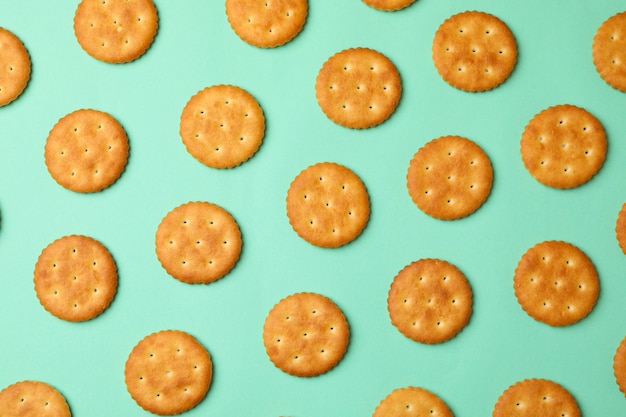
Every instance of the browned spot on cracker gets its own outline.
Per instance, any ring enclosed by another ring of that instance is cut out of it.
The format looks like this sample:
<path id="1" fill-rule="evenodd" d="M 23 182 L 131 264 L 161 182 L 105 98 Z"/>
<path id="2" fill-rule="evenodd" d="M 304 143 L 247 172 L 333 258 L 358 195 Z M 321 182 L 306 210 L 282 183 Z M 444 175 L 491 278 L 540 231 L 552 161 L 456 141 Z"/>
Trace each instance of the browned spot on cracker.
<path id="1" fill-rule="evenodd" d="M 231 168 L 239 165 L 249 159 L 260 147 L 264 135 L 265 123 L 263 112 L 255 98 L 246 91 L 238 87 L 229 85 L 217 85 L 201 90 L 189 100 L 182 112 L 180 123 L 180 134 L 187 151 L 199 161 L 210 167 L 217 168 Z"/>
<path id="2" fill-rule="evenodd" d="M 524 165 L 535 179 L 545 185 L 556 188 L 565 189 L 576 187 L 588 181 L 599 171 L 605 159 L 607 148 L 606 134 L 600 122 L 590 113 L 584 109 L 570 105 L 559 105 L 545 109 L 533 117 L 524 130 L 521 141 L 521 154 Z"/>
<path id="3" fill-rule="evenodd" d="M 318 104 L 329 119 L 338 124 L 350 128 L 359 129 L 373 127 L 385 121 L 395 110 L 400 99 L 402 89 L 400 75 L 393 63 L 384 55 L 377 51 L 365 48 L 353 48 L 336 53 L 324 63 L 318 74 L 315 87 Z"/>
<path id="4" fill-rule="evenodd" d="M 77 192 L 97 192 L 112 185 L 122 174 L 127 163 L 129 151 L 129 146 L 126 133 L 117 120 L 107 113 L 90 109 L 82 109 L 73 112 L 60 119 L 51 130 L 46 141 L 44 155 L 47 169 L 56 182 L 67 189 Z"/>
<path id="5" fill-rule="evenodd" d="M 50 385 L 44 382 L 30 380 L 18 382 L 7 387 L 0 391 L 0 415 L 9 417 L 71 417 L 70 409 L 63 395 L 56 389 Z"/>
<path id="6" fill-rule="evenodd" d="M 387 304 L 392 324 L 405 336 L 418 342 L 431 344 L 443 342 L 452 338 L 468 323 L 472 310 L 472 290 L 466 278 L 460 270 L 453 265 L 445 261 L 436 259 L 422 259 L 412 263 L 399 272 L 392 282 L 388 295 Z"/>
<path id="7" fill-rule="evenodd" d="M 473 11 L 468 11 L 452 16 L 442 23 L 435 35 L 432 47 L 432 56 L 436 69 L 444 80 L 454 87 L 468 92 L 481 92 L 495 88 L 507 79 L 514 68 L 517 58 L 517 45 L 513 35 L 505 23 L 495 16 L 483 12 Z"/>
<path id="8" fill-rule="evenodd" d="M 189 202 L 174 209 L 165 216 L 159 225 L 156 234 L 156 251 L 158 259 L 165 270 L 173 277 L 183 282 L 194 284 L 202 283 L 206 284 L 220 279 L 232 269 L 239 258 L 242 246 L 241 234 L 237 223 L 231 214 L 220 206 L 206 202 Z"/>
<path id="9" fill-rule="evenodd" d="M 402 9 L 412 4 L 416 0 L 361 0 L 366 4 L 376 9 L 384 11 L 394 11 Z"/>
<path id="10" fill-rule="evenodd" d="M 283 45 L 293 39 L 302 29 L 307 18 L 308 6 L 307 0 L 226 0 L 226 13 L 231 27 L 240 38 L 251 45 L 264 48 L 271 48 Z"/>
<path id="11" fill-rule="evenodd" d="M 624 337 L 616 350 L 613 361 L 613 369 L 617 384 L 621 392 L 626 396 L 626 337 Z"/>
<path id="12" fill-rule="evenodd" d="M 514 290 L 519 303 L 526 313 L 537 320 L 552 326 L 564 326 L 574 324 L 589 314 L 596 302 L 599 292 L 599 279 L 594 265 L 584 252 L 570 243 L 559 241 L 545 241 L 534 246 L 525 253 L 520 260 L 515 271 L 514 280 Z"/>
<path id="13" fill-rule="evenodd" d="M 127 360 L 124 373 L 127 390 L 138 405 L 150 412 L 160 415 L 172 415 L 184 412 L 194 407 L 204 398 L 208 391 L 212 380 L 213 370 L 211 356 L 204 346 L 191 335 L 185 332 L 174 330 L 167 330 L 151 334 L 140 341 L 132 350 Z"/>
<path id="14" fill-rule="evenodd" d="M 410 162 L 407 174 L 407 188 L 414 203 L 424 212 L 433 217 L 444 220 L 451 220 L 464 217 L 476 211 L 486 200 L 490 193 L 493 179 L 493 172 L 489 158 L 477 144 L 468 139 L 457 136 L 446 136 L 431 141 L 418 150 Z"/>
<path id="15" fill-rule="evenodd" d="M 325 162 L 313 165 L 302 171 L 292 182 L 287 193 L 287 214 L 290 223 L 298 235 L 311 244 L 322 247 L 333 248 L 349 243 L 357 237 L 365 227 L 369 218 L 370 210 L 369 196 L 364 184 L 356 174 L 344 166 L 334 163 Z"/>
<path id="16" fill-rule="evenodd" d="M 624 203 L 621 208 L 618 214 L 615 230 L 618 243 L 624 254 L 626 254 L 626 203 Z"/>
<path id="17" fill-rule="evenodd" d="M 607 84 L 620 91 L 626 92 L 626 12 L 622 12 L 614 15 L 609 18 L 598 28 L 593 40 L 592 51 L 593 61 L 597 71 Z"/>
<path id="18" fill-rule="evenodd" d="M 31 70 L 31 61 L 27 50 L 19 38 L 10 31 L 0 27 L 0 106 L 6 105 L 16 99 L 24 90 L 30 78 Z"/>
<path id="19" fill-rule="evenodd" d="M 116 293 L 118 280 L 117 269 L 113 258 L 107 249 L 98 241 L 89 237 L 78 235 L 72 235 L 63 237 L 53 242 L 44 249 L 40 255 L 36 264 L 34 274 L 34 287 L 38 298 L 43 307 L 52 314 L 61 319 L 74 322 L 92 319 L 103 312 L 111 303 Z"/>
<path id="20" fill-rule="evenodd" d="M 417 387 L 407 387 L 393 390 L 390 394 L 381 401 L 374 411 L 373 417 L 403 416 L 410 417 L 453 417 L 453 413 L 444 401 L 434 393 L 423 388 Z"/>
<path id="21" fill-rule="evenodd" d="M 542 379 L 528 379 L 516 383 L 504 391 L 495 404 L 492 417 L 509 417 L 513 416 L 520 417 L 549 416 L 572 417 L 580 417 L 581 414 L 575 399 L 565 388 L 553 381 Z"/>
<path id="22" fill-rule="evenodd" d="M 349 340 L 349 328 L 348 323 L 342 311 L 333 301 L 322 295 L 313 293 L 297 293 L 284 298 L 271 309 L 266 318 L 263 329 L 263 340 L 267 354 L 276 367 L 289 374 L 304 377 L 310 377 L 322 374 L 336 366 L 345 354 Z"/>
<path id="23" fill-rule="evenodd" d="M 135 60 L 145 53 L 152 43 L 158 29 L 158 19 L 157 10 L 152 0 L 82 0 L 77 7 L 74 18 L 74 31 L 78 42 L 84 51 L 96 59 L 110 63 L 124 63 Z"/>

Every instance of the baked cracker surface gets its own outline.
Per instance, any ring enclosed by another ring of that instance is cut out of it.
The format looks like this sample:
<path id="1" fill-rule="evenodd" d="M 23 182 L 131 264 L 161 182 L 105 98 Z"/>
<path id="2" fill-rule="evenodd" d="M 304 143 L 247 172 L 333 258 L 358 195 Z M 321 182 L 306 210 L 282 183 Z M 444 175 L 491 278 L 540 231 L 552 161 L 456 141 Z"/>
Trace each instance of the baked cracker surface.
<path id="1" fill-rule="evenodd" d="M 28 380 L 15 383 L 3 389 L 0 393 L 0 416 L 13 417 L 71 417 L 71 412 L 65 398 L 59 391 L 47 383 L 39 381 Z"/>
<path id="2" fill-rule="evenodd" d="M 608 84 L 619 91 L 626 92 L 626 12 L 621 12 L 612 16 L 602 23 L 598 29 L 593 39 L 592 50 L 592 58 L 597 71 L 603 80 Z"/>
<path id="3" fill-rule="evenodd" d="M 573 417 L 580 417 L 580 411 L 577 402 L 570 392 L 556 382 L 544 379 L 528 379 L 516 383 L 505 390 L 498 399 L 494 407 L 492 417 L 534 417 L 538 416 Z"/>
<path id="4" fill-rule="evenodd" d="M 626 396 L 626 337 L 624 337 L 618 346 L 615 353 L 613 360 L 613 370 L 616 382 L 621 392 Z"/>
<path id="5" fill-rule="evenodd" d="M 384 11 L 394 11 L 402 9 L 412 4 L 416 0 L 361 0 L 367 5 L 376 9 Z"/>
<path id="6" fill-rule="evenodd" d="M 15 34 L 8 30 L 0 27 L 0 62 L 2 62 L 2 68 L 0 71 L 0 106 L 4 106 L 15 100 L 23 91 L 30 80 L 31 70 L 31 63 L 29 54 L 26 48 L 22 42 Z"/>
<path id="7" fill-rule="evenodd" d="M 373 413 L 373 417 L 405 416 L 406 417 L 430 417 L 434 416 L 441 417 L 453 417 L 453 413 L 448 406 L 442 399 L 432 392 L 423 388 L 409 386 L 411 387 L 399 388 L 394 390 L 380 402 Z"/>

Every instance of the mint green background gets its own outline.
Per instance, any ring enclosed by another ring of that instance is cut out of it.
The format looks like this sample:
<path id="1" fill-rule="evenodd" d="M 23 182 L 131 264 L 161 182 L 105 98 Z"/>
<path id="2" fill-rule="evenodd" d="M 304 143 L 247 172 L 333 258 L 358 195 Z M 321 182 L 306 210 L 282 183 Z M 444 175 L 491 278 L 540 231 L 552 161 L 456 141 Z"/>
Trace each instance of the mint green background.
<path id="1" fill-rule="evenodd" d="M 160 18 L 159 33 L 147 54 L 131 64 L 105 65 L 85 54 L 76 41 L 71 24 L 78 1 L 0 0 L 0 25 L 16 33 L 28 47 L 33 63 L 32 79 L 22 97 L 0 110 L 0 388 L 25 379 L 45 380 L 65 394 L 74 416 L 148 416 L 126 393 L 122 369 L 130 350 L 145 335 L 163 329 L 180 329 L 195 335 L 214 356 L 214 380 L 206 399 L 185 416 L 370 416 L 381 399 L 394 389 L 415 384 L 435 392 L 446 401 L 457 417 L 489 416 L 499 395 L 511 384 L 525 378 L 549 378 L 563 385 L 576 397 L 584 416 L 626 416 L 626 399 L 618 389 L 612 373 L 613 354 L 626 332 L 626 259 L 616 243 L 614 228 L 618 211 L 626 199 L 626 95 L 608 87 L 596 72 L 590 55 L 594 32 L 606 18 L 626 8 L 621 1 L 542 0 L 512 1 L 480 0 L 420 0 L 401 12 L 379 12 L 356 0 L 310 0 L 308 20 L 301 35 L 283 47 L 267 50 L 250 47 L 236 36 L 226 20 L 223 1 L 156 0 Z M 308 379 L 292 377 L 275 368 L 265 354 L 261 330 L 266 313 L 280 298 L 304 290 L 328 295 L 345 311 L 353 333 L 346 357 L 326 375 Z M 119 267 L 119 291 L 111 307 L 93 321 L 72 324 L 53 317 L 39 305 L 31 281 L 39 252 L 54 239 L 74 233 L 95 237 L 109 248 Z M 391 280 L 404 265 L 424 257 L 440 257 L 461 268 L 474 290 L 474 311 L 468 326 L 453 340 L 439 345 L 422 345 L 405 338 L 390 324 L 385 301 Z M 534 244 L 553 239 L 569 241 L 584 250 L 598 267 L 602 293 L 591 315 L 571 327 L 553 328 L 533 320 L 520 309 L 512 289 L 513 272 L 522 254 Z M 603 122 L 610 146 L 603 169 L 589 183 L 571 191 L 553 190 L 538 183 L 525 170 L 518 151 L 521 132 L 532 116 L 547 107 L 565 103 L 585 107 Z M 434 220 L 417 209 L 406 192 L 405 176 L 411 156 L 428 140 L 452 133 L 475 140 L 491 158 L 496 179 L 486 204 L 466 219 L 449 222 Z M 196 200 L 210 201 L 228 209 L 238 221 L 245 241 L 241 260 L 226 278 L 206 286 L 185 285 L 165 274 L 154 253 L 154 234 L 163 215 L 180 204 Z M 361 177 L 371 194 L 372 214 L 365 232 L 353 243 L 331 251 L 314 247 L 294 234 L 285 215 L 285 197 L 290 182 L 303 168 L 325 160 L 347 165 Z M 233 170 L 214 170 L 201 165 L 186 152 L 178 134 L 179 116 L 187 100 L 202 87 L 225 83 L 238 85 L 257 97 L 266 115 L 267 129 L 263 145 L 252 159 Z M 82 195 L 67 191 L 51 180 L 42 155 L 48 132 L 61 116 L 86 106 L 111 113 L 127 130 L 131 147 L 129 165 L 119 181 L 101 193 Z M 323 62 L 337 51 L 354 46 L 372 47 L 387 55 L 400 70 L 404 89 L 399 108 L 386 123 L 368 130 L 353 131 L 331 123 L 320 110 L 314 96 L 314 80 Z M 510 79 L 493 91 L 469 95 L 442 82 L 432 63 L 430 49 L 435 30 L 447 17 L 467 9 L 486 11 L 503 19 L 515 34 L 519 49 L 519 61 Z"/>

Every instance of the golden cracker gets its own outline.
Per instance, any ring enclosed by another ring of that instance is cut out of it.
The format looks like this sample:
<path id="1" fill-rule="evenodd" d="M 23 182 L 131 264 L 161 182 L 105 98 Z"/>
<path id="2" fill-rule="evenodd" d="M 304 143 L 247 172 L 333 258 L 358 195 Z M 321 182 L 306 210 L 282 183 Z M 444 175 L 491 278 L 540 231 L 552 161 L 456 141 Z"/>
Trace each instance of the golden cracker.
<path id="1" fill-rule="evenodd" d="M 171 415 L 178 414 L 191 409 L 203 400 L 208 392 L 212 380 L 213 368 L 211 357 L 206 348 L 191 335 L 183 331 L 171 330 L 165 330 L 147 336 L 143 339 L 133 348 L 126 361 L 124 373 L 126 386 L 129 393 L 139 406 L 148 411 L 160 415 Z"/>
<path id="2" fill-rule="evenodd" d="M 135 60 L 145 53 L 152 43 L 156 34 L 158 26 L 158 19 L 157 10 L 152 0 L 82 0 L 77 7 L 74 18 L 74 30 L 76 38 L 82 49 L 95 59 L 110 63 L 125 63 Z"/>
<path id="3" fill-rule="evenodd" d="M 263 112 L 255 98 L 245 90 L 235 86 L 227 85 L 218 85 L 202 89 L 188 101 L 183 110 L 180 120 L 180 135 L 187 150 L 196 159 L 209 167 L 218 168 L 231 168 L 239 165 L 249 159 L 258 150 L 264 137 L 265 123 Z"/>
<path id="4" fill-rule="evenodd" d="M 291 40 L 300 33 L 306 21 L 308 10 L 308 0 L 226 0 L 226 13 L 230 26 L 241 39 L 254 46 L 264 48 L 271 48 L 283 45 Z"/>
<path id="5" fill-rule="evenodd" d="M 434 416 L 441 417 L 453 417 L 454 415 L 448 406 L 442 399 L 432 392 L 420 387 L 406 387 L 393 390 L 390 394 L 381 401 L 374 411 L 373 417 L 403 416 L 406 417 L 430 417 Z"/>
<path id="6" fill-rule="evenodd" d="M 613 359 L 613 370 L 617 385 L 622 393 L 626 396 L 626 336 L 620 343 L 617 349 Z"/>
<path id="7" fill-rule="evenodd" d="M 520 417 L 553 416 L 580 417 L 580 411 L 577 402 L 570 392 L 557 383 L 549 380 L 541 379 L 528 379 L 516 383 L 505 390 L 498 399 L 494 407 L 492 417 L 509 417 L 513 416 Z"/>
<path id="8" fill-rule="evenodd" d="M 368 192 L 360 178 L 351 170 L 341 165 L 334 163 L 325 162 L 310 166 L 297 175 L 290 185 L 287 195 L 287 214 L 290 223 L 295 232 L 302 238 L 313 245 L 329 248 L 335 248 L 353 241 L 362 231 L 368 222 L 370 211 L 370 205 Z"/>
<path id="9" fill-rule="evenodd" d="M 521 141 L 521 153 L 523 162 L 526 168 L 535 179 L 546 186 L 562 189 L 566 189 L 576 187 L 590 180 L 600 169 L 605 159 L 607 148 L 606 134 L 601 124 L 596 117 L 584 109 L 570 105 L 559 105 L 545 109 L 533 117 L 524 130 Z"/>
<path id="10" fill-rule="evenodd" d="M 0 416 L 15 417 L 71 417 L 71 412 L 65 398 L 60 392 L 50 385 L 44 382 L 36 381 L 21 381 L 4 388 L 0 393 Z"/>
<path id="11" fill-rule="evenodd" d="M 595 305 L 599 292 L 599 279 L 594 265 L 584 252 L 570 243 L 559 241 L 545 241 L 532 247 L 523 255 L 518 264 L 514 276 L 514 291 L 519 303 L 524 311 L 534 319 L 552 326 L 564 326 L 574 324 L 589 314 Z"/>
<path id="12" fill-rule="evenodd" d="M 626 203 L 624 203 L 621 208 L 618 214 L 615 230 L 618 243 L 623 253 L 626 254 Z"/>
<path id="13" fill-rule="evenodd" d="M 597 71 L 603 80 L 608 84 L 619 91 L 626 92 L 626 12 L 621 12 L 612 16 L 602 23 L 598 29 L 593 39 L 592 50 L 592 55 L 594 64 Z"/>
<path id="14" fill-rule="evenodd" d="M 322 295 L 313 293 L 297 293 L 280 300 L 270 311 L 266 317 L 263 329 L 263 340 L 267 354 L 276 367 L 289 374 L 302 377 L 310 377 L 322 374 L 335 367 L 344 356 L 349 342 L 349 325 L 342 311 L 333 301 Z"/>
<path id="15" fill-rule="evenodd" d="M 48 312 L 61 319 L 74 322 L 89 320 L 102 313 L 111 303 L 116 293 L 118 282 L 118 276 L 115 262 L 109 251 L 98 241 L 90 237 L 78 235 L 69 235 L 56 240 L 47 246 L 41 253 L 36 264 L 34 274 L 34 286 L 36 294 L 41 304 Z"/>
<path id="16" fill-rule="evenodd" d="M 9 30 L 0 27 L 0 60 L 3 68 L 0 69 L 0 106 L 7 105 L 21 95 L 29 81 L 31 73 L 31 63 L 29 53 L 19 38 Z"/>
<path id="17" fill-rule="evenodd" d="M 483 150 L 477 144 L 470 140 L 459 136 L 445 136 L 431 141 L 418 150 L 410 162 L 407 174 L 407 188 L 412 199 L 419 209 L 425 213 L 435 218 L 445 220 L 453 220 L 467 216 L 477 210 L 486 200 L 490 193 L 493 180 L 493 172 L 489 158 Z"/>
<path id="18" fill-rule="evenodd" d="M 220 206 L 206 202 L 190 202 L 175 208 L 164 217 L 158 227 L 156 234 L 156 254 L 163 268 L 173 277 L 183 282 L 193 284 L 207 284 L 223 277 L 233 268 L 240 256 L 242 245 L 241 234 L 237 223 L 231 214 Z"/>
<path id="19" fill-rule="evenodd" d="M 402 9 L 412 4 L 416 0 L 361 0 L 367 5 L 376 9 L 384 11 L 394 11 Z"/>
<path id="20" fill-rule="evenodd" d="M 406 337 L 418 342 L 431 344 L 444 342 L 452 338 L 466 326 L 469 321 L 472 310 L 472 290 L 466 278 L 458 268 L 446 261 L 435 259 L 421 259 L 410 264 L 400 271 L 393 281 L 388 294 L 387 305 L 392 324 Z"/>
<path id="21" fill-rule="evenodd" d="M 470 92 L 480 92 L 493 89 L 505 81 L 510 75 L 513 70 L 517 60 L 517 46 L 514 36 L 506 24 L 498 18 L 490 14 L 476 11 L 468 11 L 454 15 L 444 21 L 437 30 L 432 45 L 432 58 L 435 66 L 440 75 L 447 83 L 456 88 Z"/>
<path id="22" fill-rule="evenodd" d="M 383 54 L 375 50 L 364 48 L 352 48 L 337 53 L 328 59 L 323 65 L 318 74 L 315 87 L 317 100 L 320 107 L 329 119 L 338 124 L 349 128 L 360 129 L 376 126 L 388 119 L 395 110 L 399 102 L 402 90 L 400 74 L 393 63 Z"/>
<path id="23" fill-rule="evenodd" d="M 126 166 L 129 154 L 129 145 L 126 132 L 116 119 L 107 113 L 90 109 L 82 109 L 73 112 L 61 118 L 51 130 L 46 141 L 44 153 L 46 167 L 55 181 L 65 188 L 77 192 L 86 193 L 99 191 L 112 185 L 122 174 Z"/>

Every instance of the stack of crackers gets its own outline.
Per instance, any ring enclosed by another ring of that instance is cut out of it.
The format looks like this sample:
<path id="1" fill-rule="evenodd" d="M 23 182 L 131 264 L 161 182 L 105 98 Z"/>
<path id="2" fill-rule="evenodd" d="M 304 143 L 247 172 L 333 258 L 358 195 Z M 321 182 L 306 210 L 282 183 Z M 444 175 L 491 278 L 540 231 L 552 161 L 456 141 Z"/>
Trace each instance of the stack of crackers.
<path id="1" fill-rule="evenodd" d="M 309 378 L 324 383 L 325 375 L 355 364 L 343 363 L 350 350 L 368 324 L 349 308 L 355 304 L 331 286 L 317 292 L 315 284 L 299 288 L 289 285 L 265 307 L 257 331 L 258 344 L 247 348 L 264 352 L 261 366 L 294 382 Z M 310 254 L 348 253 L 352 248 L 367 245 L 368 226 L 378 217 L 395 215 L 376 212 L 377 188 L 368 186 L 372 176 L 364 168 L 337 161 L 331 151 L 325 158 L 297 168 L 284 182 L 280 217 L 293 245 Z M 429 257 L 419 251 L 387 277 L 366 276 L 361 285 L 384 279 L 387 290 L 379 294 L 387 308 L 382 313 L 393 337 L 414 347 L 439 348 L 471 331 L 475 307 L 484 302 L 479 277 L 461 267 L 449 253 Z M 226 285 L 241 263 L 258 258 L 259 246 L 245 244 L 255 226 L 241 221 L 250 217 L 225 202 L 190 197 L 164 209 L 150 236 L 142 236 L 161 272 L 190 287 Z M 448 229 L 470 221 L 489 205 L 498 176 L 498 162 L 490 156 L 493 146 L 485 139 L 441 128 L 440 136 L 425 139 L 405 160 L 401 198 L 410 203 L 415 217 Z M 179 145 L 189 156 L 186 163 L 200 165 L 204 171 L 230 177 L 276 148 L 264 149 L 264 141 L 271 138 L 273 123 L 280 124 L 275 111 L 265 111 L 264 96 L 253 94 L 255 87 L 215 81 L 189 91 L 176 116 Z M 183 319 L 180 326 L 162 326 L 135 336 L 117 372 L 127 391 L 124 397 L 154 415 L 177 415 L 213 401 L 214 370 L 225 352 L 211 352 L 211 334 L 186 327 Z M 52 237 L 33 261 L 33 303 L 40 304 L 39 311 L 78 329 L 81 324 L 97 322 L 115 305 L 118 291 L 130 277 L 124 273 L 122 252 L 83 232 Z M 539 232 L 535 243 L 517 255 L 517 265 L 510 268 L 510 289 L 519 313 L 539 328 L 555 332 L 576 325 L 594 312 L 600 296 L 602 266 L 584 251 L 592 242 L 566 242 L 566 236 L 545 237 Z M 400 65 L 402 59 L 370 46 L 356 45 L 336 49 L 319 63 L 309 98 L 317 103 L 318 116 L 331 127 L 358 135 L 396 122 L 411 73 Z M 85 107 L 61 113 L 42 142 L 43 163 L 51 180 L 47 183 L 83 200 L 123 187 L 134 139 L 117 110 Z M 607 156 L 610 128 L 603 125 L 603 115 L 590 112 L 582 103 L 540 103 L 518 136 L 519 162 L 534 185 L 562 193 L 575 192 L 601 172 Z M 504 88 L 518 69 L 518 40 L 505 18 L 485 11 L 460 10 L 442 20 L 432 35 L 430 57 L 433 75 L 455 94 L 478 98 Z M 153 52 L 168 23 L 153 0 L 79 0 L 73 17 L 73 32 L 84 57 L 121 70 Z M 269 54 L 276 48 L 287 48 L 307 31 L 307 20 L 316 6 L 304 0 L 225 0 L 224 9 L 231 36 L 257 52 Z M 536 370 L 517 380 L 498 381 L 500 391 L 490 404 L 493 417 L 557 416 L 579 417 L 589 399 L 578 391 L 576 381 Z M 401 377 L 396 384 L 382 380 L 376 390 L 386 395 L 367 399 L 372 416 L 463 416 L 456 391 L 429 385 L 426 378 L 414 377 L 408 386 Z M 64 388 L 61 382 L 25 376 L 0 390 L 0 416 L 71 416 L 74 403 L 83 393 Z M 0 22 L 0 107 L 9 106 L 37 90 L 26 34 L 13 33 L 10 22 Z M 617 11 L 596 29 L 589 58 L 601 79 L 618 93 L 626 93 L 626 12 Z M 626 394 L 626 335 L 622 329 L 611 356 L 604 359 L 612 364 L 613 389 Z M 358 4 L 386 19 L 411 8 L 415 0 L 363 0 Z M 615 214 L 613 247 L 626 253 L 626 203 Z M 258 210 L 251 202 L 245 209 Z"/>

